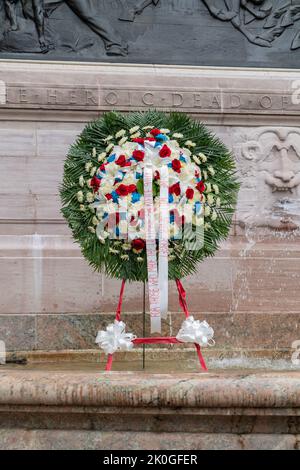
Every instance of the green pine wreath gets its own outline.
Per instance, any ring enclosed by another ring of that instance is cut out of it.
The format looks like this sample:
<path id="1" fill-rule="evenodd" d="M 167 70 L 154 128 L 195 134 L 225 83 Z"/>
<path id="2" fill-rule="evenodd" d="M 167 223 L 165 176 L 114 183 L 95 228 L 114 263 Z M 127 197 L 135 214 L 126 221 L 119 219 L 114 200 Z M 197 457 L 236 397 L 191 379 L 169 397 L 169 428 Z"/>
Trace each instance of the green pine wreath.
<path id="1" fill-rule="evenodd" d="M 204 233 L 202 246 L 193 245 L 193 230 L 190 231 L 190 242 L 188 248 L 182 239 L 169 238 L 169 280 L 179 279 L 195 272 L 198 262 L 214 254 L 220 244 L 228 235 L 239 189 L 233 156 L 223 143 L 202 124 L 181 113 L 166 114 L 162 112 L 149 111 L 125 114 L 110 112 L 88 124 L 70 150 L 65 161 L 63 182 L 60 191 L 63 208 L 62 212 L 72 231 L 75 241 L 80 244 L 83 255 L 95 270 L 104 272 L 109 276 L 130 281 L 147 281 L 147 266 L 146 247 L 141 220 L 143 212 L 143 167 L 146 147 L 155 149 L 157 165 L 168 163 L 172 184 L 169 189 L 171 202 L 183 200 L 194 208 L 190 227 L 201 217 Z M 129 221 L 119 221 L 120 227 L 115 229 L 119 238 L 112 238 L 107 231 L 98 230 L 101 224 L 110 218 L 114 207 L 126 197 L 133 209 L 132 222 L 140 231 L 141 235 L 130 240 L 123 239 L 120 233 Z M 183 221 L 180 211 L 175 209 L 169 224 L 174 226 L 174 234 L 178 229 L 179 219 Z M 153 181 L 153 193 L 155 200 L 159 199 L 159 168 Z M 184 179 L 184 185 L 180 178 Z"/>

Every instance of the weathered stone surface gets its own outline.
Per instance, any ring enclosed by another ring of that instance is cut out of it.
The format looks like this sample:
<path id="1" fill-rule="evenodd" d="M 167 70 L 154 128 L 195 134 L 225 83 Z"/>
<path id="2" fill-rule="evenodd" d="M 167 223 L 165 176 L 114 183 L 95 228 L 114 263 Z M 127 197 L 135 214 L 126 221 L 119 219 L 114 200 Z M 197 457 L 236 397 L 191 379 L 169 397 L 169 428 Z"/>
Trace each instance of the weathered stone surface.
<path id="1" fill-rule="evenodd" d="M 114 372 L 100 374 L 92 372 L 79 370 L 64 372 L 46 371 L 31 370 L 29 375 L 26 370 L 12 370 L 8 367 L 0 371 L 0 406 L 13 405 L 34 406 L 38 405 L 53 406 L 81 406 L 150 408 L 174 408 L 178 407 L 191 408 L 253 408 L 274 409 L 291 408 L 297 410 L 300 402 L 300 377 L 299 372 L 269 372 L 220 374 L 216 373 L 171 375 L 167 374 L 148 375 Z"/>
<path id="2" fill-rule="evenodd" d="M 299 448 L 299 431 L 300 377 L 299 372 L 280 373 L 260 372 L 253 374 L 245 372 L 227 373 L 160 375 L 125 373 L 103 373 L 75 368 L 58 372 L 49 366 L 44 370 L 16 370 L 6 367 L 0 370 L 0 449 L 7 449 L 163 449 L 199 450 L 204 449 L 273 449 L 279 450 Z"/>
<path id="3" fill-rule="evenodd" d="M 34 315 L 24 315 L 20 316 L 10 315 L 0 315 L 0 339 L 5 342 L 5 346 L 7 351 L 21 350 L 28 351 L 35 349 L 36 329 L 36 320 Z"/>
<path id="4" fill-rule="evenodd" d="M 31 431 L 15 429 L 11 430 L 0 430 L 0 450 L 7 450 L 129 450 L 189 450 L 193 451 L 200 450 L 299 450 L 300 436 L 286 435 L 252 435 L 208 434 L 180 433 L 180 435 L 167 433 L 124 432 L 70 431 L 53 431 L 49 430 Z"/>

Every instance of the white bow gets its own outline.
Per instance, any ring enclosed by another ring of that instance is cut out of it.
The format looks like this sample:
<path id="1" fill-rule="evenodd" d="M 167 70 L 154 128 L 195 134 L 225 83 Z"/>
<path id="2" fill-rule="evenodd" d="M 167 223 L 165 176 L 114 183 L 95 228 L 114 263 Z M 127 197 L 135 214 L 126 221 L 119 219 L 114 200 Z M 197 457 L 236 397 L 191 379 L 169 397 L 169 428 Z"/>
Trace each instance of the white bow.
<path id="1" fill-rule="evenodd" d="M 190 316 L 184 321 L 180 330 L 176 337 L 177 340 L 181 342 L 190 342 L 198 344 L 203 347 L 204 346 L 212 346 L 216 343 L 213 339 L 214 334 L 214 330 L 209 325 L 206 321 L 200 322 L 199 320 L 195 320 L 193 316 Z"/>
<path id="2" fill-rule="evenodd" d="M 105 330 L 99 331 L 96 338 L 96 344 L 98 344 L 101 349 L 103 349 L 106 354 L 113 354 L 117 351 L 131 351 L 134 345 L 132 341 L 137 338 L 133 334 L 124 332 L 126 327 L 125 322 L 115 320 L 114 323 L 108 325 Z"/>

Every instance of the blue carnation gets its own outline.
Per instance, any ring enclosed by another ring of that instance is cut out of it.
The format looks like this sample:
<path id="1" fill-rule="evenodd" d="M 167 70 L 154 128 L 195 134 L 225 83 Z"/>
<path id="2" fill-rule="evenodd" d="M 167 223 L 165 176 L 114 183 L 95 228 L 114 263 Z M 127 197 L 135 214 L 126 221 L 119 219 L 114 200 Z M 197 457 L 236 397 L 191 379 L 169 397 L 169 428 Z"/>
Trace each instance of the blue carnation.
<path id="1" fill-rule="evenodd" d="M 169 194 L 169 203 L 173 203 L 174 202 L 174 198 L 172 194 Z"/>
<path id="2" fill-rule="evenodd" d="M 186 163 L 186 159 L 181 153 L 179 160 Z"/>
<path id="3" fill-rule="evenodd" d="M 109 162 L 110 163 L 115 161 L 116 157 L 116 155 L 114 154 L 110 156 L 107 158 L 108 163 Z"/>
<path id="4" fill-rule="evenodd" d="M 174 212 L 171 212 L 170 215 L 170 222 L 171 224 L 175 222 L 175 217 Z"/>
<path id="5" fill-rule="evenodd" d="M 132 195 L 132 203 L 135 203 L 140 201 L 141 197 L 141 195 L 137 192 L 133 192 Z"/>
<path id="6" fill-rule="evenodd" d="M 168 137 L 164 134 L 158 134 L 156 137 L 156 139 L 160 140 L 164 142 L 168 140 Z"/>
<path id="7" fill-rule="evenodd" d="M 111 194 L 113 199 L 113 202 L 116 202 L 114 203 L 118 202 L 119 197 L 117 193 L 115 192 L 117 191 L 113 191 Z"/>
<path id="8" fill-rule="evenodd" d="M 136 179 L 141 179 L 143 175 L 144 174 L 140 173 L 137 172 L 135 176 L 136 176 Z"/>

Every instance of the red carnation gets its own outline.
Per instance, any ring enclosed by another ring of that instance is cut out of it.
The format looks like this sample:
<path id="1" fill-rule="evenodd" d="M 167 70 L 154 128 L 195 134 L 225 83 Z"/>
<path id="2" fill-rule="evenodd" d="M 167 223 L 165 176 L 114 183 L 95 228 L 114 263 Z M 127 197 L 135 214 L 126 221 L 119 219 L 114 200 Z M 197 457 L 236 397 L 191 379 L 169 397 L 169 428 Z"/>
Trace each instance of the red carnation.
<path id="1" fill-rule="evenodd" d="M 107 164 L 102 163 L 104 164 L 101 164 L 100 168 L 98 168 L 102 171 L 105 171 L 105 165 Z"/>
<path id="2" fill-rule="evenodd" d="M 111 194 L 109 193 L 108 192 L 105 196 L 107 200 L 111 200 L 113 198 Z"/>
<path id="3" fill-rule="evenodd" d="M 143 151 L 139 150 L 134 150 L 133 154 L 133 158 L 137 161 L 143 161 L 144 159 L 145 153 Z"/>
<path id="4" fill-rule="evenodd" d="M 125 167 L 127 162 L 126 161 L 126 156 L 124 155 L 120 155 L 118 159 L 117 159 L 115 163 L 121 167 Z"/>
<path id="5" fill-rule="evenodd" d="M 153 142 L 157 140 L 153 137 L 147 137 L 143 140 L 151 142 Z"/>
<path id="6" fill-rule="evenodd" d="M 146 244 L 144 240 L 142 239 L 136 239 L 132 241 L 132 248 L 137 251 L 140 252 L 145 248 Z"/>
<path id="7" fill-rule="evenodd" d="M 160 129 L 156 128 L 155 128 L 149 132 L 155 137 L 160 134 L 161 134 L 161 133 Z"/>
<path id="8" fill-rule="evenodd" d="M 132 184 L 131 184 L 127 186 L 128 192 L 129 194 L 135 192 L 137 190 L 136 185 Z"/>
<path id="9" fill-rule="evenodd" d="M 99 180 L 95 175 L 91 180 L 91 183 L 90 184 L 93 189 L 94 192 L 97 192 L 99 189 L 101 182 L 100 178 Z"/>
<path id="10" fill-rule="evenodd" d="M 193 199 L 194 195 L 194 190 L 192 188 L 188 188 L 186 191 L 186 195 L 187 199 Z"/>
<path id="11" fill-rule="evenodd" d="M 160 179 L 160 175 L 159 171 L 156 170 L 154 174 L 154 180 L 159 180 Z"/>
<path id="12" fill-rule="evenodd" d="M 181 171 L 181 164 L 180 160 L 176 159 L 175 158 L 172 162 L 172 168 L 175 172 L 180 173 Z"/>
<path id="13" fill-rule="evenodd" d="M 171 153 L 171 149 L 166 145 L 164 145 L 160 151 L 159 153 L 160 157 L 164 158 L 169 157 L 170 157 Z"/>
<path id="14" fill-rule="evenodd" d="M 128 194 L 128 187 L 126 185 L 122 184 L 121 183 L 117 189 L 116 188 L 116 193 L 120 196 L 127 196 Z"/>
<path id="15" fill-rule="evenodd" d="M 197 190 L 201 193 L 203 193 L 205 191 L 206 187 L 204 183 L 202 182 L 204 181 L 200 181 L 196 186 Z"/>
<path id="16" fill-rule="evenodd" d="M 177 183 L 176 183 L 171 186 L 170 185 L 169 192 L 171 194 L 176 194 L 174 195 L 179 196 L 181 192 L 180 186 L 179 182 Z"/>
<path id="17" fill-rule="evenodd" d="M 145 145 L 144 144 L 145 139 L 143 138 L 135 138 L 134 137 L 133 142 L 137 143 L 141 145 Z"/>

